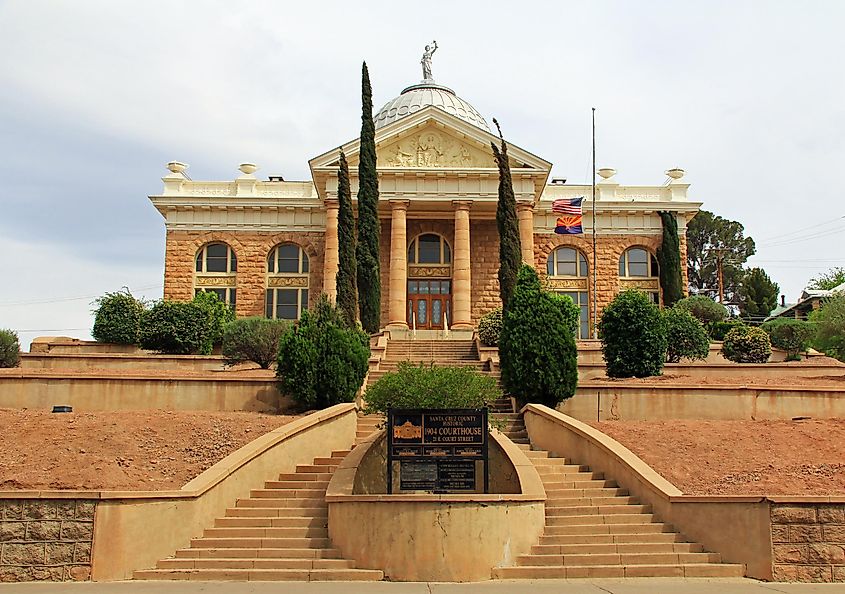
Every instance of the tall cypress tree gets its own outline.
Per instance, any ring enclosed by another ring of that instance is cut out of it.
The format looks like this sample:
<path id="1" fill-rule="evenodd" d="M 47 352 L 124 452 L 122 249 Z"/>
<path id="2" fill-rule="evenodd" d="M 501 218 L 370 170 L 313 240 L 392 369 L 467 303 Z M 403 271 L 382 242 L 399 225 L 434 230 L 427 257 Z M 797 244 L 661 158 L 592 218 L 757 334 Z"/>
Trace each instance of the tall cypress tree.
<path id="1" fill-rule="evenodd" d="M 379 253 L 380 225 L 378 214 L 378 202 L 379 196 L 374 135 L 375 131 L 372 110 L 372 93 L 367 66 L 364 61 L 362 68 L 362 107 L 360 144 L 358 204 L 358 240 L 356 248 L 357 258 L 357 282 L 359 293 L 360 318 L 364 330 L 370 333 L 378 332 L 380 325 L 380 297 L 381 291 Z"/>
<path id="2" fill-rule="evenodd" d="M 662 219 L 663 232 L 661 245 L 657 251 L 657 258 L 659 265 L 659 279 L 663 294 L 663 302 L 665 307 L 670 307 L 684 297 L 682 278 L 680 264 L 680 251 L 677 220 L 674 213 L 662 211 L 658 213 Z"/>
<path id="3" fill-rule="evenodd" d="M 348 166 L 345 155 L 341 149 L 340 156 L 340 165 L 338 175 L 338 245 L 339 266 L 336 279 L 337 299 L 337 305 L 350 327 L 355 327 L 358 313 L 356 254 L 355 223 L 351 195 Z"/>
<path id="4" fill-rule="evenodd" d="M 499 255 L 500 263 L 498 274 L 500 289 L 500 295 L 503 306 L 506 309 L 516 286 L 518 272 L 522 263 L 521 245 L 516 208 L 516 204 L 507 152 L 507 145 L 503 138 L 498 122 L 494 117 L 493 121 L 497 128 L 501 142 L 501 150 L 491 141 L 491 145 L 499 170 L 498 202 L 496 217 L 500 243 Z"/>

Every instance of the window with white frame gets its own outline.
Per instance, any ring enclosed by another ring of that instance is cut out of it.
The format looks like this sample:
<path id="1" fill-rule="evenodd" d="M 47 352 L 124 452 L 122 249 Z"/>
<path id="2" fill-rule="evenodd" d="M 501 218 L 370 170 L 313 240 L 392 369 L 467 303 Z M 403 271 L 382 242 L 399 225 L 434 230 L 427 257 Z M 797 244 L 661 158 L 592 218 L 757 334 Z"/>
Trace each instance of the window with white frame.
<path id="1" fill-rule="evenodd" d="M 300 246 L 292 243 L 284 243 L 273 248 L 268 256 L 267 263 L 267 283 L 265 303 L 265 314 L 267 318 L 295 320 L 299 318 L 304 310 L 308 309 L 309 289 L 309 257 Z"/>

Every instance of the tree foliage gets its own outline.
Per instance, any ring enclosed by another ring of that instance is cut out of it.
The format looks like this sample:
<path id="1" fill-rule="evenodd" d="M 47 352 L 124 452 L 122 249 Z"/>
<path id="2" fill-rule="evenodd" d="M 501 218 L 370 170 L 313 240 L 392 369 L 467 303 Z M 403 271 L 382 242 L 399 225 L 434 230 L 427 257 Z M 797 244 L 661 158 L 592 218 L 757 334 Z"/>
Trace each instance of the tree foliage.
<path id="1" fill-rule="evenodd" d="M 163 300 L 156 303 L 142 314 L 140 328 L 140 346 L 145 349 L 170 354 L 210 354 L 212 343 L 210 339 L 211 329 L 210 313 L 208 309 L 194 302 L 182 302 Z"/>
<path id="2" fill-rule="evenodd" d="M 498 130 L 501 143 L 501 150 L 494 142 L 490 142 L 498 168 L 499 174 L 498 199 L 496 217 L 499 236 L 499 265 L 498 276 L 501 300 L 505 311 L 509 307 L 509 303 L 513 294 L 522 261 L 521 248 L 515 197 L 513 189 L 510 167 L 507 151 L 507 144 L 504 140 L 498 122 L 494 119 L 495 124 Z"/>
<path id="3" fill-rule="evenodd" d="M 268 369 L 278 356 L 280 338 L 293 323 L 287 320 L 278 320 L 259 317 L 240 318 L 229 323 L 224 328 L 222 343 L 222 352 L 226 365 L 233 365 L 248 361 L 254 362 L 264 369 Z"/>
<path id="4" fill-rule="evenodd" d="M 376 166 L 375 133 L 372 102 L 372 91 L 367 66 L 364 61 L 362 68 L 362 107 L 359 163 L 358 216 L 358 239 L 356 248 L 357 262 L 357 279 L 360 319 L 365 332 L 374 333 L 380 329 L 381 295 L 379 250 L 380 234 L 380 225 L 378 215 L 379 192 Z"/>
<path id="5" fill-rule="evenodd" d="M 841 361 L 845 361 L 845 295 L 837 294 L 823 302 L 821 308 L 811 313 L 809 319 L 811 323 L 815 325 L 815 335 L 812 344 L 818 350 Z"/>
<path id="6" fill-rule="evenodd" d="M 350 186 L 348 165 L 345 155 L 341 150 L 340 155 L 340 165 L 338 175 L 338 249 L 339 265 L 336 280 L 337 304 L 349 326 L 355 327 L 358 315 L 357 273 L 355 223 Z"/>
<path id="7" fill-rule="evenodd" d="M 703 209 L 687 225 L 686 233 L 687 241 L 687 270 L 691 292 L 715 297 L 718 293 L 718 260 L 722 261 L 725 302 L 733 302 L 743 276 L 743 265 L 756 249 L 752 238 L 744 236 L 744 226 L 738 222 L 725 219 Z"/>
<path id="8" fill-rule="evenodd" d="M 281 392 L 291 397 L 303 407 L 320 409 L 340 403 L 353 401 L 366 376 L 370 352 L 368 335 L 357 328 L 350 328 L 340 311 L 330 303 L 325 295 L 321 296 L 314 310 L 303 312 L 301 319 L 281 336 L 279 343 L 277 375 Z"/>
<path id="9" fill-rule="evenodd" d="M 193 303 L 205 311 L 208 316 L 208 325 L 207 340 L 209 344 L 203 347 L 202 351 L 210 353 L 213 348 L 222 344 L 224 326 L 235 319 L 235 314 L 232 308 L 222 301 L 216 293 L 208 291 L 201 291 L 194 296 Z"/>
<path id="10" fill-rule="evenodd" d="M 688 311 L 694 317 L 705 325 L 724 320 L 728 317 L 728 311 L 725 306 L 704 295 L 692 295 L 677 302 L 674 307 L 680 309 Z"/>
<path id="11" fill-rule="evenodd" d="M 440 367 L 414 364 L 410 362 L 399 363 L 398 371 L 387 373 L 366 390 L 364 397 L 366 413 L 386 413 L 389 408 L 481 408 L 488 405 L 502 395 L 494 378 L 481 374 L 469 367 Z"/>
<path id="12" fill-rule="evenodd" d="M 661 211 L 659 214 L 661 218 L 663 231 L 661 244 L 657 250 L 657 258 L 659 266 L 659 279 L 662 290 L 664 306 L 670 307 L 684 297 L 684 292 L 681 268 L 677 219 L 674 213 Z"/>
<path id="13" fill-rule="evenodd" d="M 0 368 L 8 368 L 17 367 L 20 363 L 20 345 L 17 333 L 9 329 L 0 329 Z"/>
<path id="14" fill-rule="evenodd" d="M 92 337 L 99 342 L 119 344 L 138 344 L 140 333 L 140 321 L 145 308 L 144 302 L 135 298 L 125 286 L 121 291 L 107 293 L 95 300 L 96 308 L 94 312 L 94 323 L 92 331 Z"/>
<path id="15" fill-rule="evenodd" d="M 779 292 L 779 286 L 771 280 L 764 270 L 760 268 L 752 268 L 744 274 L 738 291 L 740 315 L 744 317 L 761 319 L 767 317 L 776 306 Z"/>
<path id="16" fill-rule="evenodd" d="M 813 325 L 805 320 L 786 318 L 777 318 L 762 324 L 762 329 L 768 333 L 772 345 L 787 352 L 787 360 L 800 360 L 800 353 L 806 350 L 815 333 Z"/>
<path id="17" fill-rule="evenodd" d="M 503 317 L 503 312 L 501 306 L 489 312 L 480 318 L 478 325 L 478 337 L 482 344 L 486 346 L 498 346 L 502 327 Z"/>
<path id="18" fill-rule="evenodd" d="M 504 310 L 503 323 L 499 344 L 502 381 L 506 391 L 522 401 L 544 404 L 553 408 L 560 402 L 574 395 L 578 379 L 576 346 L 572 326 L 562 308 L 568 307 L 575 310 L 574 316 L 577 320 L 577 308 L 569 300 L 561 301 L 542 289 L 536 271 L 530 266 L 522 264 L 509 307 Z"/>
<path id="19" fill-rule="evenodd" d="M 728 360 L 739 363 L 766 363 L 771 355 L 771 343 L 768 335 L 762 328 L 742 325 L 730 330 L 725 336 L 722 348 L 722 355 Z"/>
<path id="20" fill-rule="evenodd" d="M 667 345 L 667 361 L 671 363 L 678 363 L 683 358 L 694 360 L 705 360 L 709 354 L 710 338 L 702 323 L 686 310 L 677 306 L 662 310 L 663 320 L 666 329 Z"/>
<path id="21" fill-rule="evenodd" d="M 610 304 L 603 310 L 599 324 L 599 337 L 602 343 L 602 350 L 608 377 L 643 377 L 660 375 L 666 359 L 667 347 L 666 333 L 659 308 L 649 298 L 645 293 L 635 290 L 625 290 L 618 294 Z"/>
<path id="22" fill-rule="evenodd" d="M 810 280 L 807 285 L 807 289 L 814 290 L 831 290 L 845 283 L 845 268 L 841 267 L 835 267 L 822 274 Z"/>

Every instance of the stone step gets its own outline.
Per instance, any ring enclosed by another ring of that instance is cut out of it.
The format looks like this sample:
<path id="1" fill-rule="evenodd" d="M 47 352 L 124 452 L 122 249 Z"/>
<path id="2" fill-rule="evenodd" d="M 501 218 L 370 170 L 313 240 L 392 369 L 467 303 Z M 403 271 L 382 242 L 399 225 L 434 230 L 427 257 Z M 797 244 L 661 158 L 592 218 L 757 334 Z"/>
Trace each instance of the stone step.
<path id="1" fill-rule="evenodd" d="M 299 480 L 311 482 L 312 481 L 329 481 L 333 473 L 321 472 L 308 473 L 302 472 L 300 473 L 281 473 L 278 478 L 279 481 L 299 481 Z"/>
<path id="2" fill-rule="evenodd" d="M 239 507 L 257 507 L 280 508 L 292 507 L 311 508 L 323 508 L 327 507 L 324 496 L 323 498 L 260 498 L 240 499 L 235 503 Z"/>
<path id="3" fill-rule="evenodd" d="M 327 538 L 327 526 L 313 526 L 311 527 L 230 527 L 208 528 L 203 531 L 203 538 Z"/>
<path id="4" fill-rule="evenodd" d="M 353 562 L 343 559 L 290 558 L 270 558 L 266 559 L 246 558 L 183 558 L 179 559 L 168 559 L 157 562 L 157 569 L 348 569 L 356 567 Z"/>
<path id="5" fill-rule="evenodd" d="M 250 498 L 282 498 L 289 497 L 296 498 L 317 499 L 324 496 L 326 489 L 314 489 L 300 488 L 296 489 L 286 488 L 279 489 L 267 488 L 262 489 L 252 489 L 250 492 Z"/>
<path id="6" fill-rule="evenodd" d="M 314 464 L 308 465 L 302 464 L 304 465 L 297 465 L 296 468 L 297 473 L 301 472 L 304 473 L 333 473 L 337 469 L 337 465 L 332 465 Z"/>
<path id="7" fill-rule="evenodd" d="M 553 555 L 518 555 L 516 562 L 518 566 L 566 566 L 573 565 L 577 566 L 596 565 L 681 565 L 695 563 L 720 563 L 721 559 L 720 555 L 713 553 L 646 553 L 602 554 L 591 553 L 587 554 Z"/>
<path id="8" fill-rule="evenodd" d="M 336 469 L 343 460 L 343 457 L 315 457 L 312 464 L 315 466 L 331 467 Z"/>
<path id="9" fill-rule="evenodd" d="M 546 527 L 568 526 L 591 525 L 598 525 L 602 524 L 615 525 L 624 524 L 628 525 L 643 524 L 651 524 L 654 520 L 654 515 L 646 513 L 638 513 L 628 514 L 620 513 L 618 514 L 594 514 L 576 515 L 546 516 Z"/>
<path id="10" fill-rule="evenodd" d="M 277 507 L 263 506 L 226 508 L 226 517 L 280 517 L 284 518 L 299 517 L 327 517 L 327 506 L 324 502 L 321 506 L 311 507 L 287 507 L 281 506 Z"/>
<path id="11" fill-rule="evenodd" d="M 351 454 L 351 449 L 346 449 L 348 450 L 332 450 L 331 455 L 332 458 L 345 458 L 350 452 Z"/>
<path id="12" fill-rule="evenodd" d="M 341 558 L 340 550 L 328 548 L 226 548 L 222 549 L 214 548 L 195 548 L 193 549 L 181 549 L 176 551 L 176 558 L 250 558 L 254 559 L 265 558 L 282 558 L 337 559 Z"/>
<path id="13" fill-rule="evenodd" d="M 329 538 L 323 537 L 238 537 L 227 538 L 223 537 L 211 538 L 204 537 L 191 539 L 191 548 L 213 548 L 217 549 L 236 548 L 292 548 L 296 549 L 307 548 L 329 548 Z"/>
<path id="14" fill-rule="evenodd" d="M 316 481 L 300 481 L 290 480 L 268 481 L 265 482 L 264 488 L 273 490 L 284 489 L 291 489 L 298 490 L 302 489 L 307 490 L 320 490 L 325 492 L 330 480 L 326 480 Z"/>
<path id="15" fill-rule="evenodd" d="M 572 534 L 555 536 L 541 535 L 539 545 L 569 545 L 592 544 L 625 544 L 654 543 L 679 543 L 684 542 L 683 537 L 676 533 L 612 534 L 607 533 L 603 534 Z"/>
<path id="16" fill-rule="evenodd" d="M 627 490 L 619 488 L 573 488 L 571 489 L 562 489 L 557 492 L 554 497 L 547 493 L 547 504 L 556 505 L 558 501 L 574 498 L 584 498 L 616 496 L 628 496 L 629 494 Z"/>
<path id="17" fill-rule="evenodd" d="M 685 565 L 633 565 L 629 566 L 615 565 L 563 566 L 556 567 L 528 566 L 494 568 L 492 574 L 493 579 L 548 579 L 646 577 L 742 577 L 744 573 L 744 566 L 732 564 L 712 564 L 700 563 Z"/>
<path id="18" fill-rule="evenodd" d="M 552 507 L 546 507 L 546 515 L 547 519 L 554 517 L 585 516 L 636 514 L 648 514 L 652 512 L 651 505 L 625 504 L 619 504 L 617 505 L 579 505 Z"/>
<path id="19" fill-rule="evenodd" d="M 561 470 L 558 472 L 549 474 L 543 478 L 543 483 L 545 487 L 554 489 L 559 484 L 571 482 L 598 481 L 604 482 L 607 481 L 604 473 L 599 472 L 583 471 L 579 470 L 574 472 L 565 470 Z"/>
<path id="20" fill-rule="evenodd" d="M 660 523 L 645 523 L 643 524 L 584 524 L 578 525 L 546 526 L 544 532 L 544 536 L 558 536 L 579 534 L 588 535 L 613 534 L 622 534 L 629 535 L 633 534 L 673 532 L 673 528 L 670 524 Z"/>
<path id="21" fill-rule="evenodd" d="M 378 570 L 354 569 L 315 569 L 311 570 L 299 569 L 250 569 L 236 570 L 232 569 L 166 570 L 162 569 L 138 571 L 134 573 L 134 578 L 140 580 L 177 580 L 218 581 L 379 581 L 384 578 L 383 572 Z"/>
<path id="22" fill-rule="evenodd" d="M 320 527 L 325 528 L 327 525 L 327 516 L 274 517 L 272 516 L 257 516 L 255 517 L 222 517 L 215 520 L 214 527 L 219 528 L 274 527 L 286 527 L 290 528 L 297 527 L 301 528 L 314 527 Z"/>
<path id="23" fill-rule="evenodd" d="M 656 553 L 698 553 L 703 552 L 703 547 L 695 543 L 673 543 L 630 543 L 586 544 L 554 545 L 533 545 L 530 552 L 534 555 L 556 555 L 589 554 Z"/>

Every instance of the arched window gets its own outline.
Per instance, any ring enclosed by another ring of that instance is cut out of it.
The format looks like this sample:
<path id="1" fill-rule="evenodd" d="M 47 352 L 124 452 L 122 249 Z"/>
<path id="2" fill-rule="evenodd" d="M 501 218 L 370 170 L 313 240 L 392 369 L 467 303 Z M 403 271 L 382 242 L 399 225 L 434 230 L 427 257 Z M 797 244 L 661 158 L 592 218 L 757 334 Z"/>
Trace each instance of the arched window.
<path id="1" fill-rule="evenodd" d="M 580 339 L 590 338 L 590 328 L 588 280 L 588 266 L 586 258 L 583 253 L 573 248 L 567 247 L 559 247 L 550 254 L 547 261 L 547 272 L 550 288 L 557 293 L 570 297 L 579 310 L 579 322 L 577 336 Z"/>
<path id="2" fill-rule="evenodd" d="M 409 246 L 408 253 L 408 264 L 451 264 L 451 251 L 449 245 L 441 236 L 434 234 L 423 234 L 412 241 Z"/>
<path id="3" fill-rule="evenodd" d="M 308 306 L 309 290 L 309 258 L 301 247 L 292 243 L 286 243 L 277 246 L 270 251 L 267 262 L 267 282 L 265 308 L 266 318 L 297 320 Z"/>
<path id="4" fill-rule="evenodd" d="M 659 304 L 659 271 L 656 259 L 649 251 L 641 247 L 630 247 L 619 258 L 619 271 L 620 283 L 623 289 L 630 288 L 637 288 L 646 292 L 655 303 Z"/>
<path id="5" fill-rule="evenodd" d="M 236 303 L 236 283 L 237 259 L 234 250 L 227 244 L 220 242 L 214 242 L 202 246 L 197 253 L 195 260 L 195 271 L 194 280 L 195 294 L 202 291 L 215 293 L 219 299 L 234 308 Z"/>

